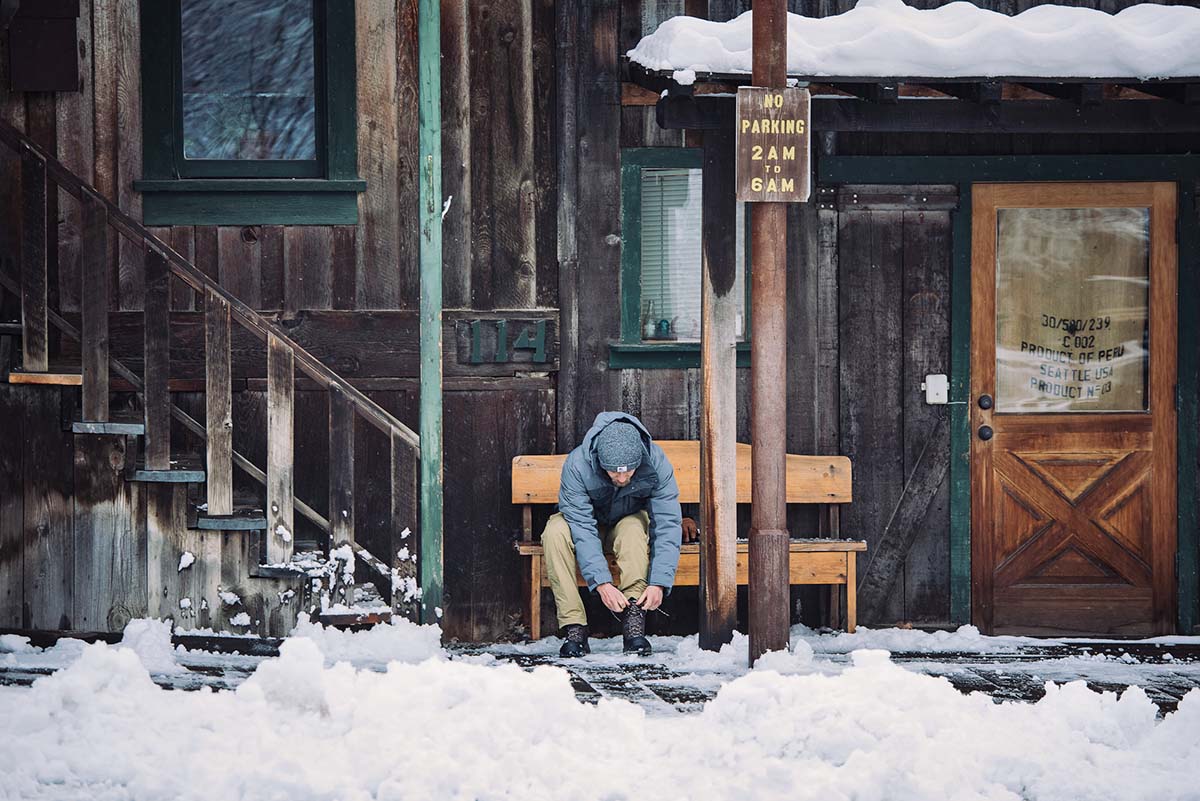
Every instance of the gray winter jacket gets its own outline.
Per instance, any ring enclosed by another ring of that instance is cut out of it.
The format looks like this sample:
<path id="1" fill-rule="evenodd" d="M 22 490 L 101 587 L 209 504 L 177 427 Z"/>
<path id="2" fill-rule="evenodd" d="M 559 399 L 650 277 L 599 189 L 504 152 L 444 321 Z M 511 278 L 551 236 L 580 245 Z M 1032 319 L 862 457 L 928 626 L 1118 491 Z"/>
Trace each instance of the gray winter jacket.
<path id="1" fill-rule="evenodd" d="M 569 524 L 580 572 L 591 590 L 612 580 L 597 527 L 613 525 L 624 517 L 644 509 L 648 511 L 650 556 L 648 583 L 668 590 L 672 587 L 678 562 L 682 536 L 679 494 L 672 466 L 660 447 L 653 443 L 648 431 L 635 416 L 619 412 L 604 412 L 599 414 L 580 445 L 568 455 L 562 471 L 559 496 L 559 509 Z M 594 451 L 596 437 L 604 427 L 617 420 L 635 425 L 642 436 L 645 454 L 628 486 L 617 488 L 600 465 Z"/>

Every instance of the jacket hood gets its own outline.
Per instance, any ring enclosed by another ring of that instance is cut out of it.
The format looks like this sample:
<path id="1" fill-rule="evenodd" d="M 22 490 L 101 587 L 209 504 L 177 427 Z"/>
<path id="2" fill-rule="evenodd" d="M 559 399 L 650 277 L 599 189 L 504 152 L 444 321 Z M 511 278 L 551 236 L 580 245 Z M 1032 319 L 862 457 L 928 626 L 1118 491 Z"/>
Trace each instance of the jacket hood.
<path id="1" fill-rule="evenodd" d="M 585 436 L 581 445 L 591 464 L 597 472 L 604 472 L 600 465 L 595 452 L 595 440 L 598 435 L 605 427 L 614 422 L 623 422 L 631 424 L 638 430 L 642 440 L 643 452 L 643 464 L 649 458 L 649 446 L 652 439 L 647 429 L 635 416 L 622 412 L 608 411 L 599 413 Z"/>

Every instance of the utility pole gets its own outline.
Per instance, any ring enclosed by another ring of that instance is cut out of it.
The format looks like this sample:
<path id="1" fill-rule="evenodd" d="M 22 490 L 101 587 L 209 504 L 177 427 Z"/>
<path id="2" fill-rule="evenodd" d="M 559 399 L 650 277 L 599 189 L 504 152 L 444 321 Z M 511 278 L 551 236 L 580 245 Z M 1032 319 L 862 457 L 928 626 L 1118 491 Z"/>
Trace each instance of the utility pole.
<path id="1" fill-rule="evenodd" d="M 767 651 L 786 649 L 789 640 L 788 577 L 789 535 L 786 526 L 786 204 L 777 202 L 752 204 L 752 316 L 751 369 L 752 513 L 749 548 L 749 653 L 751 665 Z M 758 87 L 782 89 L 786 87 L 787 12 L 785 0 L 753 0 L 752 83 Z"/>

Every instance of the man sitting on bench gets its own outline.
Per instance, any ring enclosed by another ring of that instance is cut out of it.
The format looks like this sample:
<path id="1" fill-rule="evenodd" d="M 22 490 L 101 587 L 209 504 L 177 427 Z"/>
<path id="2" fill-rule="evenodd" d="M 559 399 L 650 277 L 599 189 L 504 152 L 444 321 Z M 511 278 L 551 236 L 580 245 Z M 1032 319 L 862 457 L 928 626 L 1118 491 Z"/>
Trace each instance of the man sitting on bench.
<path id="1" fill-rule="evenodd" d="M 648 655 L 652 649 L 645 635 L 645 612 L 657 609 L 674 582 L 684 527 L 672 465 L 637 417 L 619 412 L 599 413 L 582 443 L 567 456 L 561 475 L 558 512 L 550 517 L 542 535 L 546 569 L 555 601 L 559 626 L 566 628 L 566 638 L 560 651 L 562 657 L 578 657 L 590 652 L 586 613 L 577 586 L 576 569 L 609 610 L 621 616 L 624 652 Z M 620 575 L 620 586 L 615 586 L 604 551 L 614 553 Z M 688 519 L 688 539 L 695 538 L 695 523 Z"/>

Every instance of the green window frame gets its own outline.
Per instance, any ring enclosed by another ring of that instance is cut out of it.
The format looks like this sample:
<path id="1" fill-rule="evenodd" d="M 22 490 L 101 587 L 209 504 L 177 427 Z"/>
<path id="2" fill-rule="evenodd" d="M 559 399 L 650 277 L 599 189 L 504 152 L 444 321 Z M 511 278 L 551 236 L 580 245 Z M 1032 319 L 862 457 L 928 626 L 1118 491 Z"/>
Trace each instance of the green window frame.
<path id="1" fill-rule="evenodd" d="M 620 278 L 621 327 L 619 340 L 609 343 L 609 367 L 614 368 L 677 368 L 700 367 L 700 342 L 677 342 L 643 341 L 641 329 L 642 287 L 642 170 L 648 168 L 672 168 L 703 169 L 703 152 L 700 148 L 626 148 L 621 151 L 621 272 Z M 737 344 L 739 368 L 749 366 L 750 311 L 749 306 L 750 269 L 749 240 L 747 236 L 747 251 L 744 258 L 745 290 L 745 338 Z"/>
<path id="2" fill-rule="evenodd" d="M 248 225 L 271 224 L 353 225 L 358 223 L 357 196 L 367 185 L 357 174 L 355 19 L 355 0 L 313 0 L 314 51 L 317 135 L 315 160 L 245 161 L 185 160 L 183 156 L 182 115 L 181 0 L 155 0 L 141 3 L 141 49 L 143 92 L 143 178 L 133 182 L 134 190 L 143 193 L 143 218 L 146 225 Z"/>

